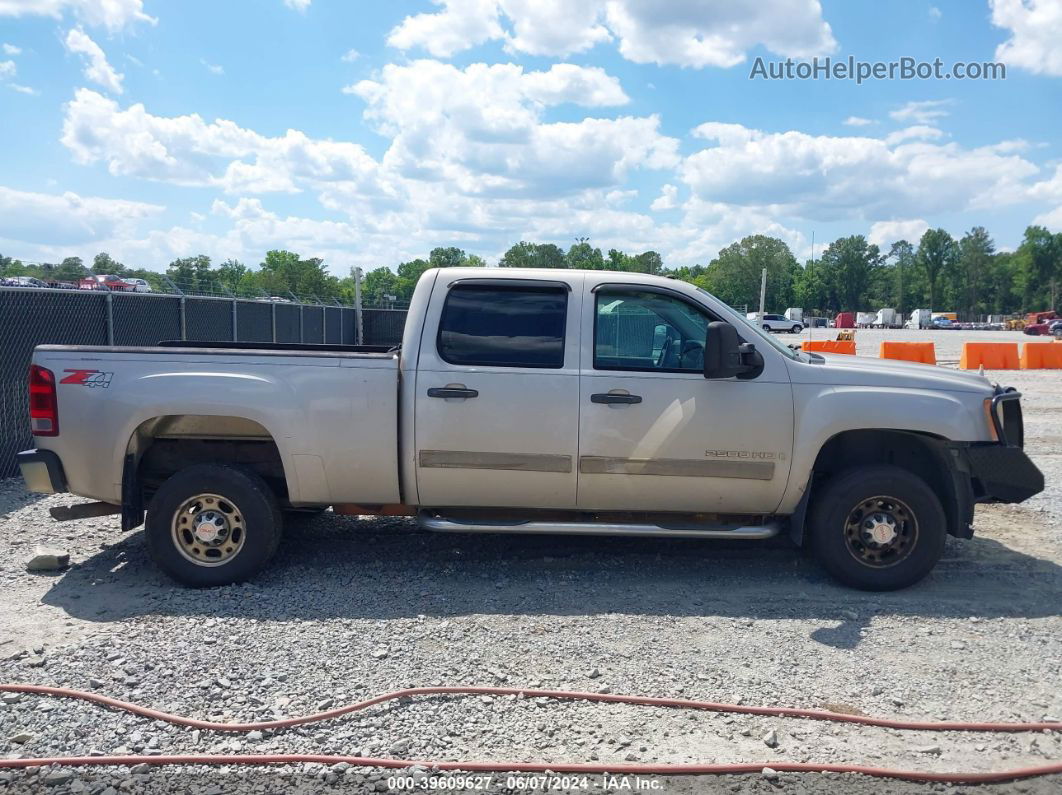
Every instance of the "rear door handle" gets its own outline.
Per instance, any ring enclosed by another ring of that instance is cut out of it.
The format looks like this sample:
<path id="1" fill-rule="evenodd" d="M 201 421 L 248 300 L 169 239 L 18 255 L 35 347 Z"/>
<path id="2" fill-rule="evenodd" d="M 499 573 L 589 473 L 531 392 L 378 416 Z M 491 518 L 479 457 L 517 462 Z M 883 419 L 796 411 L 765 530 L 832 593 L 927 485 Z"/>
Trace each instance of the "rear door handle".
<path id="1" fill-rule="evenodd" d="M 444 388 L 429 388 L 427 391 L 427 396 L 433 398 L 476 398 L 479 394 L 477 390 L 464 388 L 442 387 Z"/>
<path id="2" fill-rule="evenodd" d="M 597 393 L 591 395 L 591 402 L 602 404 L 637 404 L 642 402 L 642 397 L 637 395 L 627 394 L 605 393 Z"/>

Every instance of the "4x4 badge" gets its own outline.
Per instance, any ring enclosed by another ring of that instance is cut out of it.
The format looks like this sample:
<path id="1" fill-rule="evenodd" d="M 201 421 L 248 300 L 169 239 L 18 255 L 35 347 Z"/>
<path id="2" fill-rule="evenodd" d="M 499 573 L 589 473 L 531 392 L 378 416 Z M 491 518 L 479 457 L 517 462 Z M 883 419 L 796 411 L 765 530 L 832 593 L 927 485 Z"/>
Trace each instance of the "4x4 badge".
<path id="1" fill-rule="evenodd" d="M 106 372 L 97 370 L 81 369 L 67 369 L 63 372 L 69 374 L 60 381 L 60 384 L 66 384 L 93 387 L 108 388 L 111 382 L 113 376 L 113 372 Z"/>

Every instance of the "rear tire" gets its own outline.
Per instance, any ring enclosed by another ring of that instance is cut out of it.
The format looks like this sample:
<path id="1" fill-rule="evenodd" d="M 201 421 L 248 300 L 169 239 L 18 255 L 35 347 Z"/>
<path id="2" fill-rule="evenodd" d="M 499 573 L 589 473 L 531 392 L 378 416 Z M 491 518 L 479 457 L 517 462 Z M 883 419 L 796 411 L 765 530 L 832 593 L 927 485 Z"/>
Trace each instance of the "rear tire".
<path id="1" fill-rule="evenodd" d="M 810 547 L 825 569 L 842 583 L 861 590 L 884 591 L 905 588 L 923 579 L 941 557 L 945 545 L 946 519 L 940 500 L 923 480 L 904 469 L 883 465 L 861 467 L 833 477 L 815 496 L 809 520 Z"/>
<path id="2" fill-rule="evenodd" d="M 148 509 L 145 530 L 150 556 L 163 571 L 181 584 L 192 587 L 212 587 L 240 582 L 257 574 L 271 558 L 279 545 L 282 529 L 282 517 L 274 494 L 256 473 L 233 466 L 217 464 L 198 464 L 179 471 L 163 483 L 154 496 Z"/>

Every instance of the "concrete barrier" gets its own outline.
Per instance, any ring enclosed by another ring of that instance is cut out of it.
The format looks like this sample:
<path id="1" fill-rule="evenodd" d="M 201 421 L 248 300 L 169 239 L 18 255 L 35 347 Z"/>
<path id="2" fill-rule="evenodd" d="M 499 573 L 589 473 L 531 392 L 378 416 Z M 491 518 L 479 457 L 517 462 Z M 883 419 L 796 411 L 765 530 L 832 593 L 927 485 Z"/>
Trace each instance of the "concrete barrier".
<path id="1" fill-rule="evenodd" d="M 1062 344 L 1055 342 L 1047 343 L 1025 343 L 1022 347 L 1020 362 L 1021 369 L 1062 369 Z"/>
<path id="2" fill-rule="evenodd" d="M 982 366 L 986 369 L 1019 369 L 1019 361 L 1018 342 L 964 342 L 959 365 L 959 369 L 977 369 Z"/>
<path id="3" fill-rule="evenodd" d="M 908 361 L 936 365 L 934 342 L 900 342 L 884 341 L 880 343 L 879 357 L 885 359 L 891 359 Z"/>
<path id="4" fill-rule="evenodd" d="M 856 355 L 856 344 L 854 340 L 807 340 L 802 343 L 802 350 L 807 351 L 814 351 L 826 353 L 832 353 Z"/>

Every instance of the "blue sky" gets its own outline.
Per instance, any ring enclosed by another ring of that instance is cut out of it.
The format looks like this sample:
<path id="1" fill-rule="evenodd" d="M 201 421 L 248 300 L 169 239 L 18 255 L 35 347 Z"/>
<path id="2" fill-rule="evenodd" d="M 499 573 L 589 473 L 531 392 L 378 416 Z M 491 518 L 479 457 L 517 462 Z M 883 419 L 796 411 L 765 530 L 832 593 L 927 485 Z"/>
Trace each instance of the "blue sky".
<path id="1" fill-rule="evenodd" d="M 439 245 L 457 245 L 492 262 L 519 239 L 567 244 L 584 235 L 602 249 L 659 250 L 669 266 L 708 262 L 720 248 L 749 233 L 783 237 L 802 260 L 809 255 L 812 232 L 818 244 L 846 234 L 865 234 L 882 246 L 939 225 L 958 236 L 974 225 L 986 225 L 1001 248 L 1013 248 L 1030 222 L 1062 232 L 1062 0 L 822 0 L 589 0 L 549 3 L 533 0 L 450 0 L 382 3 L 329 0 L 0 0 L 0 253 L 36 261 L 107 251 L 127 264 L 158 269 L 177 256 L 201 253 L 258 264 L 267 249 L 282 247 L 324 258 L 334 272 L 399 263 Z M 871 62 L 901 59 L 1005 63 L 1004 80 L 750 80 L 754 62 L 828 57 Z"/>

